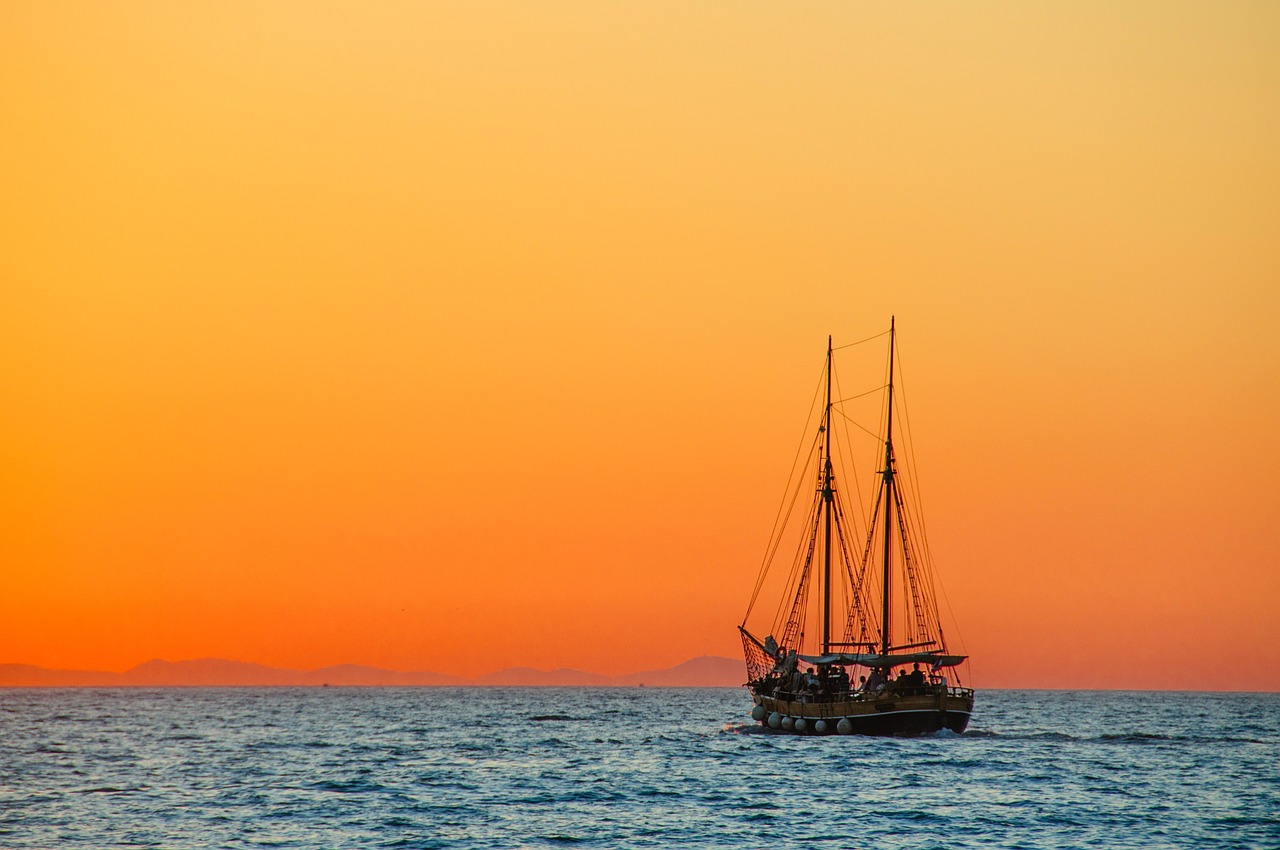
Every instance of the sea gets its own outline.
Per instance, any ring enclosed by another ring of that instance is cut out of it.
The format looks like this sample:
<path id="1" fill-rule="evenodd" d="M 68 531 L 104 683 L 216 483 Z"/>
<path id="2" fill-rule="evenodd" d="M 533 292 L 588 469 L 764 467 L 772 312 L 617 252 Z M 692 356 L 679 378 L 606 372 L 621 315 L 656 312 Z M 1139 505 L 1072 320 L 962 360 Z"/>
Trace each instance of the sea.
<path id="1" fill-rule="evenodd" d="M 313 688 L 0 689 L 0 848 L 521 848 L 525 847 L 834 848 L 1280 848 L 1280 694 L 980 690 L 969 730 L 916 738 L 802 737 L 772 732 L 749 720 L 750 698 L 743 689 L 580 688 Z"/>

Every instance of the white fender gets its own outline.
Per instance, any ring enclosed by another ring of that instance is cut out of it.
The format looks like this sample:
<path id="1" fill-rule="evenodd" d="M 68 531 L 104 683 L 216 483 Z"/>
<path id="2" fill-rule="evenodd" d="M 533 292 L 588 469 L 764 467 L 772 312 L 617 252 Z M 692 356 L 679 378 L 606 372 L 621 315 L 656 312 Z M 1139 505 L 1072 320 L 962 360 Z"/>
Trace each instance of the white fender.
<path id="1" fill-rule="evenodd" d="M 782 717 L 778 712 L 773 712 L 768 717 L 767 722 L 769 727 L 773 729 L 777 729 L 781 728 L 782 722 Z"/>
<path id="2" fill-rule="evenodd" d="M 814 731 L 819 734 L 824 734 L 827 732 L 828 726 L 827 722 L 823 719 L 818 719 L 814 725 Z"/>
<path id="3" fill-rule="evenodd" d="M 790 716 L 783 716 L 781 721 L 783 730 L 788 731 L 793 731 L 795 720 Z"/>
<path id="4" fill-rule="evenodd" d="M 767 710 L 761 705 L 757 705 L 752 708 L 751 715 L 752 719 L 756 721 L 762 721 L 766 719 L 768 715 Z"/>
<path id="5" fill-rule="evenodd" d="M 837 725 L 837 732 L 842 735 L 848 735 L 853 733 L 853 725 L 849 718 L 841 718 Z"/>

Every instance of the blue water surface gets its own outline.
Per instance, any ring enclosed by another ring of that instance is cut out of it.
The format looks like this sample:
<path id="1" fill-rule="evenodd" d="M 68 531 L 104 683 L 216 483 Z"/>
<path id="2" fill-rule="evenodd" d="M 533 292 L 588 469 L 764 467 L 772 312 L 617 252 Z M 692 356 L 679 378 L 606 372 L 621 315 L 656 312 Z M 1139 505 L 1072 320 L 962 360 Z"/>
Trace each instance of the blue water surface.
<path id="1" fill-rule="evenodd" d="M 1088 847 L 1280 848 L 1280 694 L 980 691 L 969 732 L 910 739 L 800 737 L 771 733 L 748 720 L 749 698 L 742 689 L 578 688 L 285 688 L 97 689 L 0 689 L 0 846 L 8 848 L 614 847 L 1045 848 Z"/>

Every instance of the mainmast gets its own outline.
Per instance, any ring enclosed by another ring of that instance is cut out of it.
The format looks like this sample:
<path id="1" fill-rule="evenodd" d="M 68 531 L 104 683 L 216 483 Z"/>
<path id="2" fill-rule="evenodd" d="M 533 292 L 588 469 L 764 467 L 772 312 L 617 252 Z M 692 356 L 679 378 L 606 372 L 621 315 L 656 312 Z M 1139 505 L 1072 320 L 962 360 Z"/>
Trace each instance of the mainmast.
<path id="1" fill-rule="evenodd" d="M 826 655 L 830 653 L 831 567 L 832 518 L 832 504 L 833 500 L 832 485 L 831 441 L 832 349 L 832 339 L 829 335 L 828 346 L 826 400 L 823 425 L 824 443 L 824 457 L 822 493 L 824 502 L 824 518 L 825 522 L 824 545 L 823 594 L 822 643 L 822 654 Z"/>
<path id="2" fill-rule="evenodd" d="M 888 394 L 888 406 L 883 477 L 884 487 L 883 502 L 885 506 L 885 513 L 883 559 L 882 629 L 881 654 L 887 656 L 890 651 L 890 615 L 892 512 L 894 501 L 894 480 L 892 436 L 894 351 L 895 345 L 894 317 L 891 317 Z"/>

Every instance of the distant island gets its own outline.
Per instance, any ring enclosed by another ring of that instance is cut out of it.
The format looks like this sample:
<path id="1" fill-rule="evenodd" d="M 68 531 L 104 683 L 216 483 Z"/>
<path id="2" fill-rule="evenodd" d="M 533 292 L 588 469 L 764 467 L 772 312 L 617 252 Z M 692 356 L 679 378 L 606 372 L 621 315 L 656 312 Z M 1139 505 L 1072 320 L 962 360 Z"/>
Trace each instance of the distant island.
<path id="1" fill-rule="evenodd" d="M 223 659 L 199 659 L 173 662 L 155 659 L 122 672 L 50 669 L 26 664 L 0 664 L 0 687 L 201 687 L 378 686 L 583 686 L 606 687 L 638 686 L 675 687 L 737 687 L 746 679 L 742 660 L 703 655 L 667 669 L 645 671 L 618 676 L 608 676 L 570 669 L 546 671 L 516 666 L 475 678 L 466 678 L 426 671 L 403 672 L 358 665 L 338 665 L 303 671 Z"/>

